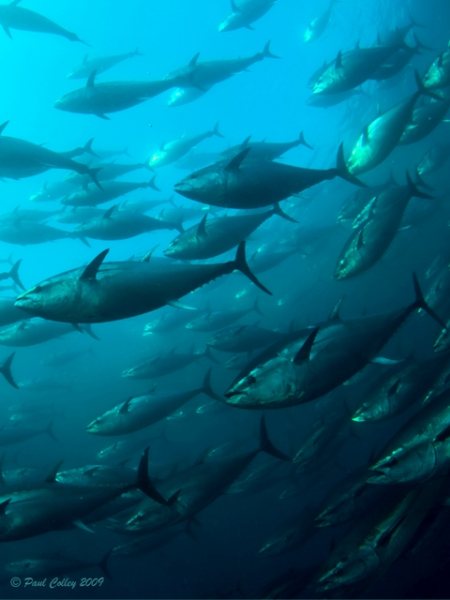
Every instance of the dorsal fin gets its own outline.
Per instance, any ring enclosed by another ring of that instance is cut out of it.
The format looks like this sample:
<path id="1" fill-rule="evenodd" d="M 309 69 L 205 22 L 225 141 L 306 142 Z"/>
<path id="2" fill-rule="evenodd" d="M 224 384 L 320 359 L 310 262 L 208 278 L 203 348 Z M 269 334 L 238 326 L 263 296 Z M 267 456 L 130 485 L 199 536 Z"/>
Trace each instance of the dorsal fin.
<path id="1" fill-rule="evenodd" d="M 4 516 L 5 515 L 6 509 L 10 502 L 11 502 L 11 498 L 8 498 L 8 499 L 0 503 L 0 516 Z"/>
<path id="2" fill-rule="evenodd" d="M 125 414 L 129 412 L 130 404 L 133 399 L 133 398 L 131 395 L 123 404 L 119 410 L 120 414 Z"/>
<path id="3" fill-rule="evenodd" d="M 192 58 L 189 62 L 189 66 L 195 66 L 197 64 L 200 54 L 200 52 L 197 52 Z"/>
<path id="4" fill-rule="evenodd" d="M 310 358 L 311 351 L 315 340 L 320 329 L 319 327 L 315 327 L 311 332 L 296 355 L 293 362 L 298 365 L 305 361 L 308 361 Z"/>
<path id="5" fill-rule="evenodd" d="M 142 257 L 141 262 L 150 262 L 151 259 L 153 254 L 158 247 L 159 244 L 157 244 Z"/>
<path id="6" fill-rule="evenodd" d="M 364 228 L 361 228 L 361 229 L 358 234 L 356 244 L 358 250 L 359 250 L 363 247 L 364 243 L 364 238 L 363 236 Z"/>
<path id="7" fill-rule="evenodd" d="M 243 161 L 247 156 L 251 149 L 252 148 L 246 147 L 231 159 L 225 168 L 228 171 L 235 171 L 239 169 Z"/>
<path id="8" fill-rule="evenodd" d="M 363 144 L 366 145 L 369 143 L 369 130 L 367 125 L 363 130 L 362 132 Z"/>
<path id="9" fill-rule="evenodd" d="M 62 459 L 54 466 L 48 474 L 44 481 L 47 483 L 55 483 L 57 474 L 60 469 L 60 468 L 63 463 Z"/>
<path id="10" fill-rule="evenodd" d="M 206 222 L 208 214 L 205 214 L 199 223 L 197 227 L 196 234 L 197 237 L 205 237 L 206 235 Z"/>
<path id="11" fill-rule="evenodd" d="M 243 149 L 249 146 L 252 137 L 253 136 L 249 135 L 242 141 L 240 145 L 242 149 Z"/>
<path id="12" fill-rule="evenodd" d="M 7 121 L 6 121 L 0 125 L 0 135 L 2 135 L 4 130 L 7 126 L 9 124 L 9 120 Z"/>
<path id="13" fill-rule="evenodd" d="M 105 249 L 92 260 L 86 267 L 80 277 L 80 280 L 95 280 L 99 269 L 105 258 L 109 252 L 109 249 Z"/>
<path id="14" fill-rule="evenodd" d="M 394 396 L 398 391 L 402 381 L 401 380 L 400 378 L 396 378 L 395 380 L 390 386 L 387 391 L 387 396 L 390 397 Z"/>
<path id="15" fill-rule="evenodd" d="M 331 312 L 329 317 L 329 321 L 341 321 L 340 312 L 341 307 L 344 299 L 343 295 L 337 302 Z"/>
<path id="16" fill-rule="evenodd" d="M 102 217 L 105 219 L 110 219 L 112 215 L 113 212 L 117 209 L 117 205 L 113 205 L 113 206 L 106 210 Z"/>
<path id="17" fill-rule="evenodd" d="M 95 81 L 97 74 L 97 70 L 95 70 L 91 72 L 87 80 L 86 85 L 87 88 L 93 88 L 95 85 Z"/>

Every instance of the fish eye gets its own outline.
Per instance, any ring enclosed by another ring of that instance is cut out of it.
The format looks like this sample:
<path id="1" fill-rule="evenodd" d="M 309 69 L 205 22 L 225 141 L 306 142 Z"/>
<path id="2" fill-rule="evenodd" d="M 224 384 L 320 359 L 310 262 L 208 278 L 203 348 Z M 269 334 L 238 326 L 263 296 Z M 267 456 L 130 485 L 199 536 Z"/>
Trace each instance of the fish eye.
<path id="1" fill-rule="evenodd" d="M 249 375 L 247 378 L 247 383 L 251 385 L 255 384 L 257 380 L 255 379 L 257 378 L 252 375 Z"/>

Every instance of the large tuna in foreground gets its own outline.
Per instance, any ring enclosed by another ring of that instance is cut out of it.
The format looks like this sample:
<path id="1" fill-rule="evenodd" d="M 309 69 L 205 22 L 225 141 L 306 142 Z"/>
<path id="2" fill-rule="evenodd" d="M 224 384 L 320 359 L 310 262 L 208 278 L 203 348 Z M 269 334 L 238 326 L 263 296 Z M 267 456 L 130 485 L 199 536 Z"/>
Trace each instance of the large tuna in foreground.
<path id="1" fill-rule="evenodd" d="M 254 276 L 247 265 L 245 253 L 245 243 L 240 243 L 234 261 L 222 263 L 199 265 L 175 265 L 169 260 L 103 262 L 109 250 L 103 251 L 85 267 L 73 269 L 45 280 L 20 296 L 16 301 L 16 306 L 33 315 L 52 320 L 73 323 L 87 323 L 112 321 L 126 318 L 149 312 L 173 302 L 192 291 L 221 276 L 239 270 L 266 292 L 270 293 Z"/>

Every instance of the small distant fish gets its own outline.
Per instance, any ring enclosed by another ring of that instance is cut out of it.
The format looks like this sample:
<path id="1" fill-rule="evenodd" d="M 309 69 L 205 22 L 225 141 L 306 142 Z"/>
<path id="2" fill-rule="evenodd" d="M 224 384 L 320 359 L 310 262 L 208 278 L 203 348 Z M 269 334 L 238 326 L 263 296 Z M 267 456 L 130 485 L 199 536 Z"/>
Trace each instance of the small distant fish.
<path id="1" fill-rule="evenodd" d="M 11 29 L 14 29 L 33 32 L 47 33 L 61 36 L 71 41 L 85 43 L 74 33 L 64 28 L 42 15 L 29 9 L 18 6 L 23 0 L 13 0 L 8 4 L 0 6 L 0 24 L 8 37 L 12 38 Z"/>
<path id="2" fill-rule="evenodd" d="M 216 136 L 222 138 L 224 137 L 220 131 L 218 123 L 217 122 L 212 130 L 190 137 L 184 136 L 178 139 L 162 144 L 159 150 L 155 151 L 151 156 L 148 162 L 149 167 L 153 169 L 170 164 L 175 162 L 187 154 L 191 150 L 203 141 L 213 136 Z"/>
<path id="3" fill-rule="evenodd" d="M 244 28 L 251 30 L 253 29 L 252 24 L 266 14 L 272 7 L 275 4 L 276 0 L 231 0 L 231 4 L 232 12 L 226 19 L 219 24 L 218 29 L 220 32 L 224 32 Z"/>
<path id="4" fill-rule="evenodd" d="M 92 72 L 102 73 L 103 72 L 110 69 L 120 63 L 131 58 L 138 56 L 142 56 L 142 53 L 137 48 L 133 51 L 120 54 L 94 57 L 90 58 L 87 54 L 84 58 L 83 62 L 70 73 L 66 76 L 70 79 L 84 79 L 89 77 Z"/>
<path id="5" fill-rule="evenodd" d="M 304 33 L 303 37 L 305 44 L 316 40 L 322 36 L 328 26 L 334 7 L 336 0 L 331 0 L 329 4 L 327 9 L 320 15 L 312 19 Z"/>

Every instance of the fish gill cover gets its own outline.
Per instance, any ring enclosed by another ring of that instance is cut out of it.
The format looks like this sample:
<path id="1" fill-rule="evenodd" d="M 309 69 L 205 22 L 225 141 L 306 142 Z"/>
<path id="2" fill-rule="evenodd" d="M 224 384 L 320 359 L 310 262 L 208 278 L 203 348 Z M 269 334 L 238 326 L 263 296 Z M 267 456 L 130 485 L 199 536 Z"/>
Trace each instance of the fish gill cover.
<path id="1" fill-rule="evenodd" d="M 322 0 L 313 3 L 294 0 L 2 0 L 0 7 L 0 179 L 0 395 L 0 598 L 449 598 L 448 569 L 450 434 L 449 172 L 448 113 L 450 106 L 449 6 L 447 0 Z"/>

